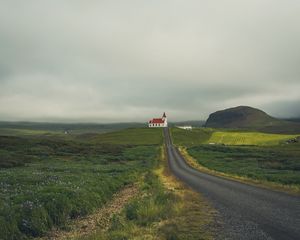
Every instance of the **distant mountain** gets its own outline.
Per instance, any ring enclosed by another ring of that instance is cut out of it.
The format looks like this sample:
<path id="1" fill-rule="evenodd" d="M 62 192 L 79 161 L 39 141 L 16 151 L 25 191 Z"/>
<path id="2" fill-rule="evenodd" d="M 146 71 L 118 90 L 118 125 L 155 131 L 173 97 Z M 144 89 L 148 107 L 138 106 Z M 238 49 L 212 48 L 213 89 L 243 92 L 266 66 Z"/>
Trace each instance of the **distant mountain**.
<path id="1" fill-rule="evenodd" d="M 294 122 L 299 122 L 300 124 L 300 118 L 288 118 L 286 119 L 282 119 L 284 120 Z"/>
<path id="2" fill-rule="evenodd" d="M 231 108 L 215 112 L 210 115 L 205 124 L 206 127 L 221 128 L 237 128 L 258 130 L 267 132 L 288 133 L 300 133 L 300 123 L 287 121 L 278 119 L 271 116 L 259 109 L 254 108 L 247 106 L 239 106 L 237 107 Z"/>

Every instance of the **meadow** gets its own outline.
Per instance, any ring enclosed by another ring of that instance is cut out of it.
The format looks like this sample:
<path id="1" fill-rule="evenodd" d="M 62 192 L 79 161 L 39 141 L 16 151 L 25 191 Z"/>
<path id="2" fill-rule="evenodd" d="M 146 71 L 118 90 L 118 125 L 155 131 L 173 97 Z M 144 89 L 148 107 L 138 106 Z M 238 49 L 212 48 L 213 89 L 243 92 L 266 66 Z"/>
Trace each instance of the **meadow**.
<path id="1" fill-rule="evenodd" d="M 0 136 L 0 239 L 26 239 L 45 235 L 52 227 L 64 229 L 68 229 L 68 221 L 89 214 L 109 201 L 115 192 L 127 185 L 137 181 L 143 174 L 156 166 L 162 141 L 162 134 L 160 129 L 146 130 L 141 128 L 124 130 L 119 133 L 82 135 L 63 136 L 54 132 L 46 135 L 37 133 L 33 134 L 20 134 L 13 136 Z"/>
<path id="2" fill-rule="evenodd" d="M 230 145 L 277 145 L 281 143 L 283 143 L 289 139 L 295 138 L 299 136 L 300 135 L 282 134 L 270 134 L 258 132 L 229 132 L 215 131 L 217 132 L 213 132 L 209 139 L 205 142 L 208 143 L 212 143 Z"/>
<path id="3" fill-rule="evenodd" d="M 264 181 L 287 186 L 295 186 L 299 188 L 300 184 L 300 143 L 286 143 L 287 140 L 296 138 L 300 135 L 294 134 L 270 134 L 258 132 L 243 132 L 236 130 L 224 130 L 208 128 L 200 128 L 189 131 L 175 128 L 171 130 L 173 140 L 176 145 L 185 147 L 189 155 L 193 157 L 199 164 L 209 169 L 234 176 L 244 177 L 264 182 Z"/>

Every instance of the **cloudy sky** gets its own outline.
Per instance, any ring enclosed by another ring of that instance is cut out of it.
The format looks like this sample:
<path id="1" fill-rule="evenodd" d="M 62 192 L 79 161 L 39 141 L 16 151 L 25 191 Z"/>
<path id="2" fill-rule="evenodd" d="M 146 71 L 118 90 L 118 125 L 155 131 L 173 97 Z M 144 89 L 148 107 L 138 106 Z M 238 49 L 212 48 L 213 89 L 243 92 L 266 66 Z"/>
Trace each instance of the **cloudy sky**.
<path id="1" fill-rule="evenodd" d="M 0 120 L 67 121 L 102 122 L 143 121 L 166 112 L 172 120 L 205 119 L 210 113 L 223 108 L 241 105 L 248 105 L 260 108 L 275 116 L 282 117 L 296 117 L 300 115 L 300 0 L 244 0 L 144 0 L 97 1 L 61 0 L 1 0 L 0 5 Z"/>

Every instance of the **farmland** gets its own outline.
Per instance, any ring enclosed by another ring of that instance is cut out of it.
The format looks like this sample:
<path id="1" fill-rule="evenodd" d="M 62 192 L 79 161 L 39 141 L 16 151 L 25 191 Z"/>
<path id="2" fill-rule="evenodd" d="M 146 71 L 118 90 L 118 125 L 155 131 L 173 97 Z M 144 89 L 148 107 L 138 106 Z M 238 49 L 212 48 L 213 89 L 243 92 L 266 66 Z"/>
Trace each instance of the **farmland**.
<path id="1" fill-rule="evenodd" d="M 232 176 L 237 176 L 255 180 L 299 188 L 300 184 L 300 144 L 296 143 L 286 144 L 287 139 L 296 139 L 299 135 L 274 134 L 269 134 L 257 132 L 240 132 L 236 130 L 223 130 L 199 128 L 191 131 L 187 131 L 179 129 L 171 129 L 174 143 L 178 146 L 182 146 L 186 148 L 188 154 L 193 157 L 198 164 L 212 170 Z"/>

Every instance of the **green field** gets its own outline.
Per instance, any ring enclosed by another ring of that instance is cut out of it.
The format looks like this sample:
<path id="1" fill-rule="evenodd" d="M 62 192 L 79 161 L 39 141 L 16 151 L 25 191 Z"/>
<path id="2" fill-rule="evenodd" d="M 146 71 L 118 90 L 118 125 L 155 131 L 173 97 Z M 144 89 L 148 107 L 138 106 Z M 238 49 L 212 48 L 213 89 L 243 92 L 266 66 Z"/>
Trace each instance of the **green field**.
<path id="1" fill-rule="evenodd" d="M 156 165 L 162 141 L 162 132 L 158 129 L 128 129 L 118 133 L 79 135 L 66 139 L 55 134 L 51 135 L 38 135 L 0 136 L 0 239 L 24 239 L 43 235 L 54 226 L 65 229 L 69 220 L 88 214 L 101 207 L 105 202 L 109 201 L 113 194 L 125 185 L 136 181 L 143 174 Z"/>
<path id="2" fill-rule="evenodd" d="M 267 147 L 255 146 L 220 146 L 200 145 L 188 148 L 188 153 L 201 165 L 214 170 L 225 173 L 253 179 L 266 181 L 283 184 L 284 185 L 296 185 L 300 186 L 300 147 L 290 146 L 271 146 Z"/>
<path id="3" fill-rule="evenodd" d="M 200 144 L 214 144 L 237 145 L 277 145 L 285 142 L 286 140 L 296 138 L 300 135 L 292 134 L 272 134 L 257 132 L 243 132 L 235 130 L 229 131 L 231 130 L 221 131 L 217 129 L 207 128 L 195 128 L 191 131 L 181 129 L 177 128 L 172 128 L 171 132 L 174 144 L 182 146 L 196 146 Z"/>
<path id="4" fill-rule="evenodd" d="M 208 143 L 213 143 L 229 145 L 276 145 L 285 142 L 286 140 L 298 137 L 299 135 L 274 134 L 270 134 L 257 132 L 225 132 L 217 131 L 212 133 L 211 137 L 205 142 Z"/>
<path id="5" fill-rule="evenodd" d="M 195 128 L 191 131 L 189 130 L 185 130 L 177 128 L 171 128 L 170 131 L 172 138 L 174 144 L 180 146 L 195 146 L 203 143 L 208 141 L 210 138 L 213 131 L 212 129 L 200 128 Z"/>
<path id="6" fill-rule="evenodd" d="M 123 144 L 130 145 L 134 145 L 138 144 L 139 145 L 143 145 L 162 144 L 163 142 L 163 134 L 161 129 L 140 128 L 138 129 L 127 129 L 119 131 L 104 134 L 91 136 L 89 139 L 90 142 L 97 143 Z"/>
<path id="7" fill-rule="evenodd" d="M 123 129 L 132 128 L 140 128 L 145 127 L 144 123 L 111 123 L 104 124 L 90 123 L 55 123 L 33 122 L 10 122 L 0 121 L 0 135 L 25 135 L 48 134 L 64 134 L 65 131 L 68 131 L 71 135 L 75 134 L 92 133 L 102 133 L 114 131 L 118 131 Z"/>
<path id="8" fill-rule="evenodd" d="M 183 146 L 187 148 L 187 152 L 201 165 L 209 169 L 235 176 L 245 177 L 261 181 L 265 181 L 279 184 L 300 186 L 300 143 L 294 143 L 286 144 L 287 140 L 296 138 L 300 135 L 274 134 L 269 134 L 257 132 L 240 132 L 236 130 L 221 130 L 209 128 L 197 128 L 189 131 L 176 128 L 172 128 L 171 132 L 174 143 L 178 146 Z"/>

